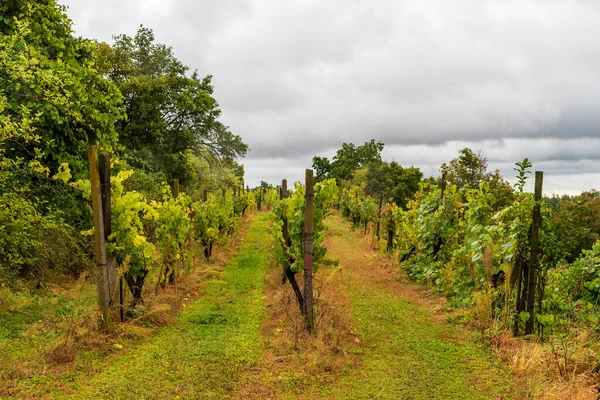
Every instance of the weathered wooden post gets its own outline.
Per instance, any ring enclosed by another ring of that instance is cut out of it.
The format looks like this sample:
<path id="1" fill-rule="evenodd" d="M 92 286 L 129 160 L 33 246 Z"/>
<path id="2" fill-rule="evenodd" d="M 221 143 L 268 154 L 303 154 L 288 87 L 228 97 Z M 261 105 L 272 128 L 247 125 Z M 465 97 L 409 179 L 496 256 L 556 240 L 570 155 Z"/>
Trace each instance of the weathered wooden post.
<path id="1" fill-rule="evenodd" d="M 203 191 L 203 202 L 206 202 L 207 201 L 208 191 L 209 190 L 205 189 Z"/>
<path id="2" fill-rule="evenodd" d="M 259 211 L 261 210 L 262 196 L 262 186 L 258 188 L 259 194 L 258 199 L 257 210 Z"/>
<path id="3" fill-rule="evenodd" d="M 176 200 L 179 196 L 180 190 L 179 182 L 179 179 L 174 179 L 173 184 L 173 196 Z"/>
<path id="4" fill-rule="evenodd" d="M 387 244 L 386 248 L 387 252 L 392 252 L 393 248 L 394 232 L 395 229 L 393 217 L 391 214 L 388 221 L 387 234 Z"/>
<path id="5" fill-rule="evenodd" d="M 305 176 L 305 210 L 304 217 L 305 221 L 304 230 L 304 308 L 305 326 L 307 330 L 313 336 L 315 332 L 313 302 L 313 236 L 314 201 L 313 172 L 311 169 L 306 169 Z"/>
<path id="6" fill-rule="evenodd" d="M 88 156 L 90 175 L 93 220 L 94 226 L 94 241 L 95 259 L 97 266 L 97 280 L 98 300 L 101 316 L 101 330 L 106 331 L 110 331 L 110 292 L 108 283 L 109 279 L 107 271 L 107 265 L 103 215 L 102 208 L 102 199 L 99 168 L 98 151 L 98 146 L 92 146 L 88 148 Z"/>
<path id="7" fill-rule="evenodd" d="M 530 265 L 528 273 L 527 304 L 526 310 L 530 316 L 526 323 L 525 330 L 526 335 L 533 333 L 534 323 L 534 314 L 535 298 L 539 249 L 539 233 L 541 222 L 541 205 L 543 178 L 543 171 L 535 171 L 535 180 L 534 197 L 535 203 L 532 214 L 532 221 L 530 251 Z"/>
<path id="8" fill-rule="evenodd" d="M 376 235 L 378 242 L 380 238 L 380 227 L 381 217 L 381 213 L 383 198 L 383 194 L 380 194 L 378 206 L 377 222 L 376 227 Z"/>
<path id="9" fill-rule="evenodd" d="M 107 243 L 108 239 L 112 232 L 111 225 L 111 200 L 110 155 L 103 151 L 99 156 L 98 162 L 101 193 L 104 236 L 105 243 Z M 109 301 L 109 307 L 112 309 L 117 302 L 117 293 L 119 296 L 120 316 L 123 310 L 122 305 L 122 293 L 117 291 L 115 259 L 114 255 L 106 254 L 106 270 L 108 279 Z M 121 276 L 119 287 L 122 287 L 122 278 Z"/>
<path id="10" fill-rule="evenodd" d="M 447 184 L 446 179 L 446 171 L 442 172 L 441 181 L 441 199 L 443 199 L 445 192 Z"/>
<path id="11" fill-rule="evenodd" d="M 284 246 L 284 260 L 283 265 L 282 284 L 284 284 L 286 280 L 286 276 L 288 267 L 289 267 L 289 263 L 288 258 L 285 253 L 289 241 L 290 241 L 288 229 L 288 223 L 287 218 L 285 214 L 285 209 L 283 209 L 282 221 L 283 223 L 282 228 L 282 232 L 285 245 Z M 287 180 L 283 178 L 282 183 L 280 190 L 280 201 L 288 197 L 287 188 Z"/>

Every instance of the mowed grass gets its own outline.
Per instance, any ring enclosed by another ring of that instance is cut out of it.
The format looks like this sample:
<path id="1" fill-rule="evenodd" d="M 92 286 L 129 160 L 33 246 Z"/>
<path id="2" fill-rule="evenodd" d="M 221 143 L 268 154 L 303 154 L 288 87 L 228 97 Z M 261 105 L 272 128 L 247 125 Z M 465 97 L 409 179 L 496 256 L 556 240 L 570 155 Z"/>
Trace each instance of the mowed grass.
<path id="1" fill-rule="evenodd" d="M 151 399 L 184 398 L 220 399 L 233 397 L 237 381 L 251 365 L 259 359 L 261 354 L 260 329 L 263 317 L 263 286 L 268 262 L 266 249 L 270 248 L 270 238 L 266 230 L 269 218 L 264 214 L 259 214 L 253 221 L 238 255 L 227 266 L 218 280 L 211 282 L 202 298 L 189 305 L 175 324 L 162 330 L 146 342 L 130 349 L 124 348 L 121 354 L 108 360 L 105 365 L 99 365 L 97 374 L 90 376 L 79 376 L 76 381 L 65 385 L 66 392 L 48 394 L 52 398 L 70 398 L 93 399 L 101 398 L 122 399 Z"/>
<path id="2" fill-rule="evenodd" d="M 504 399 L 513 398 L 509 374 L 493 356 L 490 349 L 477 342 L 475 334 L 462 328 L 433 321 L 429 315 L 429 311 L 377 284 L 376 280 L 363 277 L 365 269 L 371 267 L 355 257 L 363 247 L 354 233 L 349 231 L 345 223 L 336 218 L 328 218 L 335 256 L 340 258 L 340 265 L 347 271 L 344 275 L 347 280 L 357 337 L 363 342 L 362 366 L 343 377 L 340 381 L 330 387 L 322 388 L 322 394 L 329 398 L 348 399 Z"/>

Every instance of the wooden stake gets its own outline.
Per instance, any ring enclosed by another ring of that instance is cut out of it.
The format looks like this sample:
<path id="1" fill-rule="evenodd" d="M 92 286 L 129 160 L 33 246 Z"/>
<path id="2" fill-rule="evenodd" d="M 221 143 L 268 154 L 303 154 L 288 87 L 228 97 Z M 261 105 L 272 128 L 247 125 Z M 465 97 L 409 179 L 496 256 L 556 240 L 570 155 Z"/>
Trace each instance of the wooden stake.
<path id="1" fill-rule="evenodd" d="M 283 236 L 285 245 L 284 246 L 284 257 L 283 270 L 282 283 L 285 283 L 286 279 L 286 273 L 288 266 L 289 268 L 289 263 L 288 259 L 285 255 L 286 248 L 289 246 L 290 240 L 288 229 L 288 223 L 287 218 L 285 214 L 285 210 L 283 210 L 283 214 L 282 219 L 283 220 L 282 231 Z M 280 190 L 280 199 L 282 200 L 288 197 L 287 188 L 287 180 L 283 178 L 282 183 Z"/>
<path id="2" fill-rule="evenodd" d="M 445 197 L 444 196 L 447 184 L 446 179 L 446 172 L 442 172 L 441 181 L 441 198 Z"/>
<path id="3" fill-rule="evenodd" d="M 180 192 L 179 181 L 178 179 L 174 179 L 173 186 L 174 187 L 173 194 L 174 199 L 177 199 L 179 195 Z"/>
<path id="4" fill-rule="evenodd" d="M 535 171 L 535 180 L 534 199 L 536 203 L 534 206 L 532 214 L 531 243 L 530 252 L 530 263 L 527 294 L 527 308 L 526 310 L 530 316 L 526 323 L 525 330 L 525 334 L 532 334 L 534 326 L 534 313 L 536 286 L 537 271 L 538 267 L 539 239 L 539 233 L 541 222 L 541 205 L 543 178 L 543 171 Z"/>
<path id="5" fill-rule="evenodd" d="M 383 194 L 380 194 L 378 208 L 377 220 L 376 229 L 376 235 L 378 242 L 380 238 L 380 231 L 381 213 L 383 197 Z"/>
<path id="6" fill-rule="evenodd" d="M 262 187 L 260 187 L 258 188 L 259 194 L 258 199 L 257 210 L 259 211 L 261 210 L 262 196 Z"/>
<path id="7" fill-rule="evenodd" d="M 304 217 L 305 221 L 304 230 L 304 308 L 305 326 L 307 330 L 313 336 L 315 332 L 313 302 L 313 235 L 314 201 L 313 172 L 311 169 L 306 169 L 305 176 L 305 212 Z"/>
<path id="8" fill-rule="evenodd" d="M 93 146 L 88 148 L 88 157 L 90 174 L 93 219 L 94 225 L 94 241 L 95 259 L 97 266 L 97 271 L 98 275 L 97 280 L 98 302 L 101 315 L 100 328 L 105 332 L 110 330 L 110 293 L 108 283 L 108 275 L 106 267 L 107 262 L 102 207 L 102 198 L 100 180 L 98 154 L 98 146 Z"/>
<path id="9" fill-rule="evenodd" d="M 108 239 L 112 232 L 111 219 L 111 191 L 110 160 L 110 155 L 105 152 L 99 153 L 99 171 L 102 202 L 102 210 L 104 234 L 105 243 L 108 243 Z M 110 304 L 111 310 L 117 302 L 117 286 L 115 258 L 113 255 L 107 254 L 106 257 L 106 268 L 108 279 L 108 285 Z"/>

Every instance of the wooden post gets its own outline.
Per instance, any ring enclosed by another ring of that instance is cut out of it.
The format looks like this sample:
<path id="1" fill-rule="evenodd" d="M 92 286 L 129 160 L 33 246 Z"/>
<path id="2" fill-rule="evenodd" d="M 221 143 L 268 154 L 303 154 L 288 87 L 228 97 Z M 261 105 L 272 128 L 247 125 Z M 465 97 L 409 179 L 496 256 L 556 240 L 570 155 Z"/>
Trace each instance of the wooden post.
<path id="1" fill-rule="evenodd" d="M 108 276 L 106 268 L 106 250 L 104 232 L 104 225 L 102 209 L 102 201 L 98 155 L 98 146 L 93 146 L 88 148 L 88 157 L 90 174 L 93 219 L 94 227 L 94 241 L 95 259 L 97 266 L 97 280 L 98 300 L 101 316 L 101 330 L 106 331 L 110 331 L 110 293 L 108 285 Z"/>
<path id="2" fill-rule="evenodd" d="M 208 191 L 209 190 L 205 189 L 203 191 L 203 202 L 206 202 L 207 200 Z"/>
<path id="3" fill-rule="evenodd" d="M 108 239 L 112 232 L 111 225 L 111 190 L 110 167 L 110 155 L 105 152 L 99 153 L 99 173 L 101 193 L 102 203 L 102 210 L 104 234 L 105 243 L 108 243 Z M 115 259 L 114 255 L 106 254 L 106 268 L 108 280 L 109 300 L 111 309 L 117 302 L 117 292 Z M 121 310 L 123 305 L 119 303 Z"/>
<path id="4" fill-rule="evenodd" d="M 313 335 L 315 334 L 313 300 L 313 234 L 314 202 L 313 171 L 310 169 L 306 169 L 305 176 L 305 210 L 304 217 L 305 221 L 304 230 L 304 308 L 305 326 L 308 332 Z"/>
<path id="5" fill-rule="evenodd" d="M 378 208 L 377 220 L 376 229 L 376 235 L 378 242 L 380 238 L 380 225 L 381 213 L 383 197 L 383 194 L 380 194 Z"/>
<path id="6" fill-rule="evenodd" d="M 446 172 L 442 172 L 441 181 L 441 199 L 443 199 L 445 192 L 447 184 L 446 179 Z"/>
<path id="7" fill-rule="evenodd" d="M 282 219 L 283 220 L 282 231 L 285 246 L 288 246 L 288 242 L 290 241 L 288 229 L 288 223 L 287 218 L 285 214 L 285 210 L 283 210 L 283 214 Z M 287 192 L 287 180 L 283 178 L 282 183 L 280 190 L 280 199 L 282 200 L 288 197 Z M 285 283 L 286 279 L 286 274 L 288 266 L 289 268 L 289 263 L 287 259 L 284 254 L 283 272 L 282 279 L 282 283 Z M 285 252 L 285 247 L 284 250 Z"/>
<path id="8" fill-rule="evenodd" d="M 224 199 L 226 195 L 226 189 L 224 188 L 222 188 L 222 195 Z"/>
<path id="9" fill-rule="evenodd" d="M 176 200 L 178 198 L 180 190 L 179 184 L 179 180 L 178 179 L 174 179 L 173 186 L 174 190 L 173 191 L 173 196 Z"/>
<path id="10" fill-rule="evenodd" d="M 537 271 L 538 267 L 539 239 L 539 233 L 541 222 L 541 205 L 543 178 L 543 171 L 535 171 L 535 182 L 534 197 L 535 203 L 532 214 L 531 242 L 530 253 L 530 263 L 527 294 L 527 306 L 526 310 L 530 316 L 526 323 L 525 330 L 526 335 L 533 333 L 534 323 L 534 313 Z"/>
<path id="11" fill-rule="evenodd" d="M 393 248 L 394 232 L 395 229 L 393 217 L 391 214 L 388 222 L 387 237 L 387 244 L 386 248 L 387 252 L 392 252 Z"/>
<path id="12" fill-rule="evenodd" d="M 258 199 L 257 210 L 259 211 L 261 210 L 262 196 L 262 187 L 260 187 L 258 188 L 259 194 Z"/>

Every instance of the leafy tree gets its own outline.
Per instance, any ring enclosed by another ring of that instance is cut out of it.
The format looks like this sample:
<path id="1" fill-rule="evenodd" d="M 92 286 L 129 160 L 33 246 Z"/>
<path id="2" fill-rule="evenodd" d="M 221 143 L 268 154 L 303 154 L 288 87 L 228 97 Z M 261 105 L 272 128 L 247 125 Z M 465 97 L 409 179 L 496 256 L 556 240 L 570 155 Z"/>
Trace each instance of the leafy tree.
<path id="1" fill-rule="evenodd" d="M 343 143 L 341 148 L 337 150 L 336 154 L 331 162 L 326 158 L 317 156 L 313 157 L 313 167 L 316 171 L 317 178 L 318 182 L 328 178 L 334 178 L 339 181 L 351 179 L 356 170 L 367 167 L 371 163 L 381 163 L 381 152 L 384 146 L 383 142 L 376 142 L 373 138 L 370 142 L 365 142 L 362 146 L 357 146 L 351 143 Z"/>
<path id="2" fill-rule="evenodd" d="M 57 165 L 59 161 L 80 158 L 90 143 L 99 143 L 106 148 L 113 147 L 117 138 L 113 122 L 121 117 L 120 105 L 121 97 L 115 85 L 97 73 L 95 66 L 95 45 L 91 41 L 74 37 L 70 22 L 65 13 L 65 7 L 58 5 L 55 0 L 37 1 L 11 0 L 0 3 L 0 64 L 0 107 L 4 129 L 9 119 L 12 129 L 6 130 L 10 140 L 2 142 L 7 156 L 31 158 L 31 154 L 45 154 L 44 161 L 50 165 Z M 23 133 L 35 129 L 36 137 Z M 24 127 L 19 135 L 15 135 L 15 130 Z"/>
<path id="3" fill-rule="evenodd" d="M 366 181 L 365 192 L 369 195 L 376 197 L 382 196 L 387 197 L 391 197 L 398 206 L 405 208 L 408 201 L 413 198 L 415 193 L 419 190 L 419 184 L 423 176 L 422 172 L 416 167 L 412 167 L 405 168 L 396 162 L 386 163 L 378 164 L 374 163 L 369 166 L 366 176 Z"/>
<path id="4" fill-rule="evenodd" d="M 113 47 L 103 44 L 99 45 L 99 70 L 117 85 L 123 95 L 127 119 L 117 121 L 116 126 L 121 143 L 139 157 L 149 161 L 145 164 L 133 162 L 138 166 L 163 171 L 167 176 L 180 179 L 184 183 L 191 180 L 186 168 L 190 153 L 210 160 L 230 161 L 246 154 L 247 145 L 218 120 L 221 113 L 218 103 L 214 100 L 210 74 L 202 79 L 195 70 L 190 75 L 187 67 L 174 56 L 172 48 L 156 43 L 152 30 L 142 26 L 134 37 L 123 35 L 116 36 Z"/>
<path id="5" fill-rule="evenodd" d="M 95 71 L 95 45 L 90 41 L 74 37 L 65 9 L 52 0 L 36 1 L 9 0 L 0 3 L 0 217 L 4 239 L 0 248 L 0 268 L 5 276 L 13 276 L 18 272 L 38 272 L 46 268 L 59 269 L 65 272 L 75 272 L 86 266 L 89 258 L 86 242 L 77 232 L 88 227 L 88 211 L 80 196 L 63 184 L 54 182 L 49 173 L 66 160 L 80 173 L 86 170 L 86 147 L 91 143 L 99 143 L 106 149 L 113 147 L 117 139 L 113 122 L 122 115 L 119 108 L 121 99 L 118 89 Z"/>
<path id="6" fill-rule="evenodd" d="M 312 166 L 315 171 L 315 181 L 318 182 L 325 180 L 330 175 L 331 171 L 331 163 L 327 157 L 314 156 L 313 159 Z"/>
<path id="7" fill-rule="evenodd" d="M 600 222 L 598 218 L 600 214 L 600 193 L 593 190 L 592 191 L 584 192 L 576 196 L 568 196 L 566 195 L 561 198 L 555 197 L 548 199 L 549 206 L 552 211 L 548 217 L 554 236 L 556 237 L 561 249 L 565 253 L 565 257 L 568 262 L 573 262 L 576 258 L 580 257 L 583 251 L 591 249 L 594 243 L 600 239 Z"/>
<path id="8" fill-rule="evenodd" d="M 478 188 L 480 183 L 483 181 L 487 173 L 488 161 L 480 152 L 475 153 L 474 151 L 468 148 L 465 148 L 459 151 L 459 156 L 456 158 L 450 161 L 449 165 L 443 164 L 441 169 L 446 171 L 447 181 L 452 184 L 454 184 L 459 188 L 466 186 L 472 188 Z"/>

